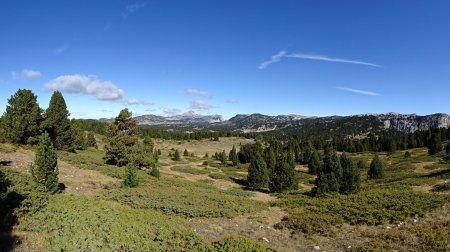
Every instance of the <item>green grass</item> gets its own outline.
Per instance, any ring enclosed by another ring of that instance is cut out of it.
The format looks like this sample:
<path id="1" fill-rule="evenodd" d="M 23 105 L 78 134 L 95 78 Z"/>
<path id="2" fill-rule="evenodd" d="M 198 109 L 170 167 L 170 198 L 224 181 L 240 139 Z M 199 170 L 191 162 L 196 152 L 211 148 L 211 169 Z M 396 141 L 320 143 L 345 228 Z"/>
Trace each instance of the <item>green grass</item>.
<path id="1" fill-rule="evenodd" d="M 432 191 L 437 192 L 446 192 L 450 191 L 450 183 L 444 182 L 446 183 L 442 183 L 434 185 Z"/>
<path id="2" fill-rule="evenodd" d="M 230 180 L 229 178 L 226 174 L 222 173 L 210 173 L 208 176 L 211 178 L 215 179 Z"/>
<path id="3" fill-rule="evenodd" d="M 430 223 L 424 223 L 412 226 L 391 230 L 387 230 L 380 232 L 367 232 L 364 236 L 370 240 L 347 250 L 349 251 L 425 251 L 448 251 L 450 242 L 450 221 L 438 221 Z"/>
<path id="4" fill-rule="evenodd" d="M 251 193 L 236 189 L 228 190 L 222 190 L 212 185 L 197 182 L 190 182 L 183 179 L 167 178 L 163 178 L 157 179 L 150 179 L 136 188 L 120 188 L 105 191 L 101 196 L 103 199 L 112 200 L 138 208 L 156 209 L 164 212 L 191 217 L 233 217 L 245 213 L 253 212 L 266 208 L 265 204 L 251 200 L 249 197 Z"/>
<path id="5" fill-rule="evenodd" d="M 180 172 L 187 173 L 195 175 L 201 175 L 210 173 L 211 172 L 207 169 L 199 169 L 188 166 L 175 166 L 170 168 L 171 170 Z"/>
<path id="6" fill-rule="evenodd" d="M 75 196 L 60 195 L 51 196 L 48 205 L 36 214 L 21 219 L 19 229 L 27 231 L 37 232 L 45 234 L 44 245 L 47 251 L 165 251 L 169 250 L 176 251 L 187 250 L 194 251 L 210 250 L 211 246 L 192 232 L 181 226 L 182 221 L 178 218 L 165 215 L 157 211 L 137 209 L 115 203 Z"/>
<path id="7" fill-rule="evenodd" d="M 10 153 L 14 152 L 19 148 L 16 146 L 11 144 L 1 143 L 0 144 L 0 152 L 6 153 Z"/>
<path id="8" fill-rule="evenodd" d="M 376 189 L 363 190 L 357 194 L 347 195 L 332 195 L 325 197 L 316 198 L 303 195 L 294 195 L 284 196 L 281 201 L 275 204 L 287 209 L 287 211 L 292 211 L 291 209 L 301 208 L 306 211 L 324 214 L 333 216 L 351 224 L 359 224 L 376 225 L 401 221 L 408 217 L 417 215 L 422 217 L 428 212 L 450 202 L 450 195 L 431 195 L 430 193 L 416 192 L 406 188 L 380 188 Z"/>

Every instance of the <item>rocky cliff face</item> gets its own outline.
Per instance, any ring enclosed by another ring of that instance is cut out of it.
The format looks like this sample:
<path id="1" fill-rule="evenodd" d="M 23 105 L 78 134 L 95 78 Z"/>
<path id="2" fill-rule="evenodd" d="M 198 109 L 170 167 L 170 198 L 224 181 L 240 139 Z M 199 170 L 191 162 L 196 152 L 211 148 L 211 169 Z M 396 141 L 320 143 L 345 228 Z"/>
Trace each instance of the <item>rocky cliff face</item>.
<path id="1" fill-rule="evenodd" d="M 163 125 L 186 124 L 208 124 L 222 122 L 224 118 L 220 115 L 201 115 L 197 114 L 192 111 L 188 111 L 188 112 L 178 115 L 163 117 L 165 116 L 149 115 L 144 115 L 135 117 L 139 125 Z"/>
<path id="2" fill-rule="evenodd" d="M 407 133 L 412 133 L 418 130 L 426 130 L 430 128 L 436 127 L 441 128 L 441 127 L 448 128 L 450 125 L 450 116 L 446 114 L 435 114 L 424 116 L 419 116 L 414 114 L 406 115 L 399 114 L 393 113 L 386 114 L 378 115 L 379 119 L 383 121 L 385 129 L 386 128 L 392 129 Z"/>

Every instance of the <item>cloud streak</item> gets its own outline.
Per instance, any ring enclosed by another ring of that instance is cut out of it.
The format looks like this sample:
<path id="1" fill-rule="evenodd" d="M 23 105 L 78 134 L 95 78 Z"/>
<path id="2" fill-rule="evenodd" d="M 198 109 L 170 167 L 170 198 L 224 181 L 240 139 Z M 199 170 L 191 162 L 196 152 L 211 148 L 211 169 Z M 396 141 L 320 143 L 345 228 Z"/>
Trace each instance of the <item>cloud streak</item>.
<path id="1" fill-rule="evenodd" d="M 266 68 L 270 65 L 277 62 L 281 61 L 282 58 L 286 56 L 286 51 L 280 51 L 280 52 L 274 55 L 272 55 L 270 60 L 262 62 L 258 68 L 261 70 Z"/>
<path id="2" fill-rule="evenodd" d="M 225 101 L 225 102 L 229 104 L 239 104 L 240 103 L 239 100 L 232 98 L 228 99 Z"/>
<path id="3" fill-rule="evenodd" d="M 187 95 L 195 96 L 199 96 L 209 98 L 213 97 L 212 96 L 212 95 L 205 91 L 198 90 L 193 88 L 188 88 L 182 91 L 182 92 Z"/>
<path id="4" fill-rule="evenodd" d="M 94 96 L 97 100 L 104 101 L 113 101 L 122 103 L 126 105 L 145 105 L 152 104 L 147 102 L 135 99 L 126 99 L 124 95 L 124 91 L 112 82 L 99 80 L 96 75 L 82 75 L 77 74 L 73 75 L 63 75 L 56 78 L 46 83 L 44 87 L 46 91 L 55 91 L 57 90 L 65 93 L 83 95 L 87 95 Z"/>
<path id="5" fill-rule="evenodd" d="M 19 74 L 19 72 L 14 72 L 16 71 L 11 72 L 11 78 L 15 80 L 15 79 L 19 79 L 22 77 L 24 77 L 30 79 L 37 79 L 41 77 L 42 75 L 40 71 L 34 70 L 24 69 L 26 70 L 22 70 Z"/>
<path id="6" fill-rule="evenodd" d="M 205 111 L 210 110 L 214 108 L 216 108 L 217 107 L 209 104 L 208 104 L 201 100 L 195 100 L 191 102 L 189 108 L 191 110 L 203 110 Z"/>
<path id="7" fill-rule="evenodd" d="M 121 13 L 122 17 L 125 19 L 132 14 L 138 11 L 146 6 L 146 3 L 144 2 L 135 2 L 137 3 L 130 4 L 126 6 L 125 11 Z"/>
<path id="8" fill-rule="evenodd" d="M 345 87 L 337 87 L 337 89 L 353 93 L 365 95 L 372 96 L 381 96 L 381 94 L 375 92 L 364 90 L 356 89 Z"/>
<path id="9" fill-rule="evenodd" d="M 287 54 L 286 51 L 280 51 L 280 52 L 274 55 L 272 55 L 270 60 L 262 62 L 259 66 L 258 68 L 261 70 L 266 68 L 270 65 L 279 62 L 284 58 L 292 58 L 310 60 L 323 61 L 327 62 L 340 63 L 349 64 L 362 65 L 374 67 L 381 67 L 380 65 L 369 62 L 358 60 L 339 58 L 335 58 L 327 56 L 321 55 L 312 54 L 298 53 Z"/>
<path id="10" fill-rule="evenodd" d="M 64 52 L 69 49 L 69 45 L 65 44 L 66 45 L 63 45 L 59 47 L 54 50 L 55 54 L 60 54 Z"/>

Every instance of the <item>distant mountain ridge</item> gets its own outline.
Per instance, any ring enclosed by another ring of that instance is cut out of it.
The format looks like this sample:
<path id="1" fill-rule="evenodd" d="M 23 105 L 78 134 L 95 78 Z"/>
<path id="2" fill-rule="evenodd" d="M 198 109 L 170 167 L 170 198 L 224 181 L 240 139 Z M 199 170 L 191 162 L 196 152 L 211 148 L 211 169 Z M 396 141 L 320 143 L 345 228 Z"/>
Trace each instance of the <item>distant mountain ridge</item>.
<path id="1" fill-rule="evenodd" d="M 348 116 L 335 116 L 317 117 L 297 115 L 295 114 L 271 116 L 257 113 L 251 114 L 239 114 L 225 121 L 221 115 L 199 115 L 192 111 L 181 114 L 169 116 L 149 115 L 143 115 L 135 117 L 139 125 L 161 125 L 169 127 L 192 127 L 196 129 L 211 130 L 223 129 L 235 131 L 250 132 L 263 132 L 283 129 L 286 128 L 306 128 L 317 127 L 326 130 L 338 130 L 343 127 L 351 127 L 358 128 L 360 132 L 374 130 L 384 130 L 389 129 L 407 133 L 411 133 L 420 130 L 425 130 L 435 127 L 441 127 L 448 128 L 450 125 L 450 116 L 444 113 L 440 113 L 422 116 L 414 114 L 400 114 L 396 113 L 376 114 L 364 114 Z M 99 119 L 103 121 L 111 123 L 112 119 Z"/>
<path id="2" fill-rule="evenodd" d="M 193 111 L 189 111 L 182 114 L 164 117 L 165 116 L 149 115 L 143 115 L 135 117 L 139 125 L 161 125 L 182 124 L 204 124 L 219 123 L 224 121 L 222 115 L 201 115 L 197 114 Z"/>

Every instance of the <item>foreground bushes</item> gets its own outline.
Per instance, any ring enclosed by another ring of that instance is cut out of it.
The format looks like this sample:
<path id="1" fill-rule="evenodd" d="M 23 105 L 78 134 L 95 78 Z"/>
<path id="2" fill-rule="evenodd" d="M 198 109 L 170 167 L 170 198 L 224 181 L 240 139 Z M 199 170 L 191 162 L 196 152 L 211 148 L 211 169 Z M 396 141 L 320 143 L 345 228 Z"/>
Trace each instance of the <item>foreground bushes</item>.
<path id="1" fill-rule="evenodd" d="M 167 213 L 172 213 L 189 217 L 233 217 L 242 214 L 261 210 L 266 206 L 262 203 L 249 199 L 250 193 L 239 190 L 221 190 L 214 186 L 202 183 L 196 183 L 178 179 L 163 178 L 159 179 L 148 177 L 146 183 L 143 182 L 141 186 L 136 188 L 122 188 L 109 190 L 103 193 L 102 199 L 113 200 L 138 208 L 144 208 L 160 210 Z"/>
<path id="2" fill-rule="evenodd" d="M 318 198 L 314 198 L 304 195 L 289 195 L 275 204 L 284 208 L 291 214 L 290 219 L 295 221 L 299 208 L 308 213 L 314 213 L 332 217 L 343 222 L 347 222 L 351 224 L 359 224 L 376 225 L 401 221 L 408 217 L 417 215 L 422 216 L 426 213 L 442 206 L 450 201 L 450 195 L 433 195 L 431 198 L 429 193 L 415 192 L 406 188 L 397 188 L 383 189 L 378 188 L 374 189 L 367 189 L 363 192 L 351 195 L 331 195 L 327 197 Z M 302 222 L 302 220 L 297 221 Z"/>

